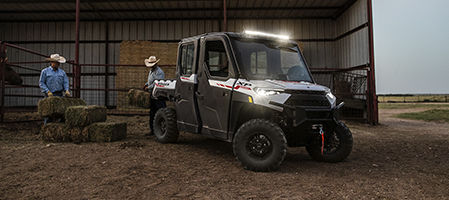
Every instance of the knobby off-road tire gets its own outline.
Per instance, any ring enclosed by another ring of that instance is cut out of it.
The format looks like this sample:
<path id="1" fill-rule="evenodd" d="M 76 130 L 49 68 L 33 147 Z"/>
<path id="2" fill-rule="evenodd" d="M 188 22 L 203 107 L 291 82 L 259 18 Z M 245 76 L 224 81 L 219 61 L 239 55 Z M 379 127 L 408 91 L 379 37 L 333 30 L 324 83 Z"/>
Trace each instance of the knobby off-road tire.
<path id="1" fill-rule="evenodd" d="M 255 171 L 272 171 L 278 169 L 286 155 L 287 149 L 287 142 L 284 134 L 281 128 L 277 125 L 267 120 L 259 119 L 253 119 L 243 124 L 238 130 L 233 139 L 233 151 L 235 156 L 241 163 L 245 169 Z"/>
<path id="2" fill-rule="evenodd" d="M 314 160 L 322 162 L 328 162 L 332 163 L 339 162 L 344 160 L 348 157 L 352 150 L 353 143 L 353 139 L 352 134 L 345 124 L 341 122 L 337 122 L 334 132 L 336 137 L 339 141 L 339 145 L 330 152 L 326 151 L 328 146 L 326 145 L 328 144 L 326 140 L 329 137 L 325 137 L 324 148 L 323 156 L 321 153 L 321 140 L 317 138 L 312 141 L 312 143 L 306 146 L 306 149 L 309 154 Z M 329 134 L 325 132 L 324 135 Z"/>
<path id="3" fill-rule="evenodd" d="M 179 134 L 177 127 L 176 111 L 174 109 L 170 108 L 160 108 L 155 115 L 155 118 L 153 122 L 154 132 L 157 141 L 163 143 L 173 143 L 177 141 Z"/>

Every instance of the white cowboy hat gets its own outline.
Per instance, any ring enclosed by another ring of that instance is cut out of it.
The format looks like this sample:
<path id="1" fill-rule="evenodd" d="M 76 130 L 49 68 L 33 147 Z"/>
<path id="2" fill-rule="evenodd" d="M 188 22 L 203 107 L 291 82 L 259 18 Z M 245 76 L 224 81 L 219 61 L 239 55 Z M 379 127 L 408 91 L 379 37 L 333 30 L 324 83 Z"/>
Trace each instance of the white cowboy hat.
<path id="1" fill-rule="evenodd" d="M 145 64 L 147 67 L 151 67 L 155 65 L 157 63 L 158 63 L 160 59 L 158 59 L 154 56 L 150 56 L 149 58 L 144 60 Z"/>
<path id="2" fill-rule="evenodd" d="M 66 59 L 58 54 L 53 54 L 49 57 L 51 58 L 46 58 L 46 61 L 53 62 L 65 63 L 66 61 Z"/>

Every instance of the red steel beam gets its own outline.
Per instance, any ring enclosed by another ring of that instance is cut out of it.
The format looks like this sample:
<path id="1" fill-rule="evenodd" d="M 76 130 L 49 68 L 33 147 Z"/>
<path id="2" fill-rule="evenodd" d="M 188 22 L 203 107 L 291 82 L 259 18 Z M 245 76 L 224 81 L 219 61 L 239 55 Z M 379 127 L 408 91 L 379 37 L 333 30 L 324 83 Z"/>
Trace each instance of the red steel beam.
<path id="1" fill-rule="evenodd" d="M 139 64 L 80 64 L 80 66 L 85 67 L 85 66 L 88 67 L 95 67 L 99 66 L 110 67 L 146 67 L 145 65 Z M 157 65 L 160 67 L 174 67 L 177 65 Z"/>
<path id="2" fill-rule="evenodd" d="M 76 0 L 76 25 L 75 44 L 75 63 L 73 71 L 75 76 L 73 81 L 75 88 L 74 86 L 75 91 L 74 96 L 79 98 L 80 96 L 80 91 L 79 89 L 81 85 L 81 80 L 80 71 L 81 71 L 79 63 L 79 45 L 80 25 L 80 0 Z"/>
<path id="3" fill-rule="evenodd" d="M 132 13 L 159 12 L 163 13 L 170 12 L 198 12 L 211 11 L 218 12 L 222 9 L 219 7 L 210 7 L 206 8 L 152 8 L 122 9 L 84 9 L 79 12 L 91 14 L 98 13 L 112 14 L 121 13 Z M 299 11 L 316 10 L 336 10 L 342 8 L 337 6 L 301 6 L 299 7 L 232 7 L 225 9 L 231 12 L 238 11 L 244 11 L 248 12 L 253 11 L 275 11 L 284 10 L 282 11 L 291 10 Z M 56 10 L 52 9 L 48 10 L 41 10 L 31 9 L 29 10 L 0 10 L 0 13 L 7 14 L 38 14 L 47 13 L 51 12 L 56 14 L 63 13 L 72 13 L 75 11 L 72 9 L 66 9 Z M 227 0 L 223 0 L 224 5 Z"/>
<path id="4" fill-rule="evenodd" d="M 109 64 L 109 21 L 106 21 L 105 24 L 105 64 Z M 105 67 L 104 80 L 105 80 L 104 85 L 105 89 L 110 89 L 109 88 L 109 67 Z M 108 105 L 109 99 L 109 92 L 106 90 L 104 92 L 105 97 L 104 98 L 104 104 L 107 108 Z"/>
<path id="5" fill-rule="evenodd" d="M 369 47 L 370 63 L 369 67 L 370 69 L 368 73 L 368 122 L 374 125 L 378 124 L 378 105 L 376 92 L 375 81 L 375 69 L 374 48 L 374 44 L 373 25 L 372 0 L 368 0 L 367 2 L 368 4 L 367 8 L 368 12 L 369 42 Z"/>
<path id="6" fill-rule="evenodd" d="M 223 0 L 223 31 L 226 32 L 227 30 L 227 13 L 226 0 Z"/>
<path id="7" fill-rule="evenodd" d="M 48 61 L 26 61 L 24 62 L 10 62 L 6 63 L 11 65 L 12 64 L 18 65 L 21 64 L 37 64 L 48 63 Z"/>
<path id="8" fill-rule="evenodd" d="M 4 96 L 11 97 L 29 97 L 38 98 L 42 98 L 45 96 L 41 95 L 37 95 L 21 94 L 7 94 Z"/>
<path id="9" fill-rule="evenodd" d="M 37 85 L 5 85 L 6 88 L 41 88 Z"/>
<path id="10" fill-rule="evenodd" d="M 29 70 L 32 71 L 41 72 L 41 70 L 30 68 L 32 67 L 26 67 L 22 66 L 9 63 L 7 63 L 5 64 L 13 67 Z"/>

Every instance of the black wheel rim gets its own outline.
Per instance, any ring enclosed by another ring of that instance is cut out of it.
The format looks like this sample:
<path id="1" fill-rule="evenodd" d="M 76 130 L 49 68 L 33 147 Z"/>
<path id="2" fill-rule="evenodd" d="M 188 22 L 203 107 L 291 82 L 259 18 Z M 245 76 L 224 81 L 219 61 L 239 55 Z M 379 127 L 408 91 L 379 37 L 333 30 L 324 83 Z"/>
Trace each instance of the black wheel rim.
<path id="1" fill-rule="evenodd" d="M 161 132 L 161 136 L 164 136 L 166 132 L 167 128 L 166 126 L 166 122 L 164 118 L 159 119 L 159 123 L 158 121 L 160 132 Z"/>
<path id="2" fill-rule="evenodd" d="M 249 153 L 250 156 L 255 158 L 262 159 L 267 157 L 271 152 L 273 148 L 272 143 L 269 138 L 265 135 L 260 133 L 250 136 L 246 144 L 246 148 Z"/>
<path id="3" fill-rule="evenodd" d="M 330 154 L 335 152 L 339 149 L 341 144 L 340 139 L 338 136 L 338 135 L 335 131 L 331 133 L 333 134 L 325 135 L 324 149 L 323 150 L 325 154 Z"/>

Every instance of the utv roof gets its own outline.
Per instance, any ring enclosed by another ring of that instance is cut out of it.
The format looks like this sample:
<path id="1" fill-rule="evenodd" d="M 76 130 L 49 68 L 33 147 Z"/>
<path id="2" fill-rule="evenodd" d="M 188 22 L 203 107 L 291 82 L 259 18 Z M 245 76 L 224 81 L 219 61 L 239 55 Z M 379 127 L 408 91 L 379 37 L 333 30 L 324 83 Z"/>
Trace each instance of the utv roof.
<path id="1" fill-rule="evenodd" d="M 274 40 L 278 40 L 278 39 L 271 37 L 256 35 L 251 35 L 242 33 L 230 32 L 209 32 L 211 33 L 206 33 L 199 35 L 194 36 L 182 39 L 181 42 L 181 43 L 188 42 L 195 40 L 197 40 L 202 37 L 207 36 L 222 36 L 224 35 L 235 38 L 248 38 L 257 39 Z M 286 40 L 286 41 L 294 43 L 294 41 L 288 40 Z"/>

